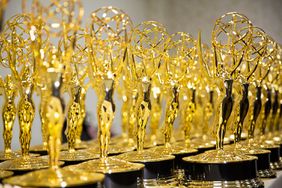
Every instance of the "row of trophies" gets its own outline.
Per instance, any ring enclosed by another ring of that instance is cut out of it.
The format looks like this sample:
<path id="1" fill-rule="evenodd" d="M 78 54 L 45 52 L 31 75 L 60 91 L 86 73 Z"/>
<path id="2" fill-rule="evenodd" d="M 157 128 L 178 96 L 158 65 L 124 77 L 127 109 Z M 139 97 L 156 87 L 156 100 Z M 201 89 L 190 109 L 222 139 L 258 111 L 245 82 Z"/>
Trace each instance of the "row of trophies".
<path id="1" fill-rule="evenodd" d="M 282 169 L 280 148 L 282 144 L 280 126 L 282 118 L 282 92 L 280 72 L 282 71 L 282 47 L 261 29 L 252 25 L 251 21 L 245 16 L 235 12 L 227 13 L 216 20 L 212 33 L 211 47 L 202 43 L 200 32 L 197 39 L 184 32 L 169 34 L 163 25 L 154 21 L 145 21 L 135 27 L 129 16 L 120 9 L 112 7 L 104 7 L 92 12 L 86 26 L 82 28 L 83 6 L 79 0 L 51 0 L 50 4 L 39 0 L 34 0 L 30 12 L 23 0 L 23 13 L 14 16 L 6 21 L 2 29 L 0 38 L 1 66 L 11 72 L 0 81 L 1 91 L 5 99 L 2 111 L 4 151 L 0 153 L 0 179 L 4 179 L 2 183 L 27 187 L 81 187 L 85 186 L 122 187 L 148 187 L 152 186 L 183 187 L 264 187 L 261 178 L 276 178 L 275 170 Z M 86 115 L 86 93 L 91 86 L 98 96 L 97 112 L 98 130 L 98 139 L 87 142 L 80 139 L 84 120 Z M 30 147 L 31 131 L 36 109 L 32 98 L 35 91 L 41 98 L 39 111 L 42 131 L 42 145 Z M 113 98 L 115 89 L 123 102 L 121 110 L 121 136 L 111 138 L 110 132 L 116 112 Z M 21 152 L 11 150 L 12 131 L 16 115 L 19 119 Z M 67 124 L 66 134 L 67 144 L 60 145 L 64 120 Z M 71 96 L 68 105 L 64 106 L 63 93 L 67 93 Z M 20 99 L 16 107 L 15 100 L 19 94 Z M 146 134 L 147 125 L 150 125 L 150 133 Z"/>

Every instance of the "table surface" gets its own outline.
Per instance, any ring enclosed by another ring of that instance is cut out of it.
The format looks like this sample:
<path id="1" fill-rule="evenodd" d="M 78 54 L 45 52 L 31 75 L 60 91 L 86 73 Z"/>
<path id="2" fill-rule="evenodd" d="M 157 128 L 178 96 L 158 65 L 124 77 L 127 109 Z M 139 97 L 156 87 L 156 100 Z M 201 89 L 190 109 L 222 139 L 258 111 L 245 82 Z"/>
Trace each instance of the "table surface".
<path id="1" fill-rule="evenodd" d="M 263 179 L 265 186 L 265 188 L 282 188 L 282 171 L 277 171 L 277 178 L 271 179 Z"/>

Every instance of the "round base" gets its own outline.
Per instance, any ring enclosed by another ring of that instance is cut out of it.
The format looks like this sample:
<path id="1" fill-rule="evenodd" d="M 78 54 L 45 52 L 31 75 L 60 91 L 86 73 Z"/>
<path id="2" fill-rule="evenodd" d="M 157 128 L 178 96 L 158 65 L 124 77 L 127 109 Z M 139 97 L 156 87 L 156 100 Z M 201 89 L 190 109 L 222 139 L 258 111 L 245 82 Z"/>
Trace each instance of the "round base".
<path id="1" fill-rule="evenodd" d="M 143 187 L 143 171 L 142 169 L 134 171 L 109 174 L 105 174 L 104 187 L 115 188 L 125 188 L 123 187 L 130 188 L 134 188 Z"/>
<path id="2" fill-rule="evenodd" d="M 275 170 L 279 170 L 282 169 L 282 162 L 280 160 L 280 147 L 276 145 L 270 144 L 264 144 L 259 146 L 261 147 L 259 148 L 263 148 L 271 151 L 270 156 L 270 164 L 271 168 Z"/>
<path id="3" fill-rule="evenodd" d="M 1 169 L 0 174 L 0 180 L 1 180 L 8 177 L 12 176 L 14 173 L 11 171 L 3 171 L 5 170 L 2 171 Z"/>
<path id="4" fill-rule="evenodd" d="M 258 178 L 253 178 L 255 179 L 248 179 L 233 181 L 207 181 L 193 180 L 189 180 L 184 183 L 185 187 L 189 187 L 210 188 L 215 188 L 213 187 L 220 188 L 224 188 L 228 187 L 237 188 L 250 188 L 248 187 L 257 188 L 262 188 L 264 187 L 264 183 Z"/>
<path id="5" fill-rule="evenodd" d="M 189 155 L 190 154 L 194 154 L 198 152 L 196 149 L 192 148 L 187 148 L 182 146 L 176 145 L 172 145 L 167 147 L 165 146 L 158 146 L 151 149 L 149 149 L 155 152 L 160 153 L 160 155 L 177 155 L 182 154 L 186 155 L 185 154 Z"/>
<path id="6" fill-rule="evenodd" d="M 29 156 L 23 157 L 23 156 L 12 160 L 10 160 L 0 163 L 0 169 L 2 170 L 21 171 L 28 171 L 41 169 L 46 168 L 50 167 L 49 166 L 48 158 L 46 157 L 37 157 Z"/>
<path id="7" fill-rule="evenodd" d="M 257 163 L 257 168 L 258 174 L 260 178 L 275 178 L 276 176 L 276 172 L 273 171 L 270 166 L 270 153 L 272 153 L 268 150 L 266 150 L 258 148 L 254 148 L 250 147 L 247 145 L 240 145 L 239 147 L 235 148 L 235 145 L 230 145 L 228 148 L 228 145 L 225 149 L 230 151 L 230 150 L 242 155 L 250 155 L 255 156 L 258 158 Z"/>
<path id="8" fill-rule="evenodd" d="M 11 160 L 19 157 L 22 155 L 18 152 L 11 152 L 7 153 L 3 152 L 0 152 L 0 161 L 1 161 Z"/>
<path id="9" fill-rule="evenodd" d="M 148 150 L 144 150 L 142 151 L 137 151 L 125 153 L 121 155 L 117 156 L 117 158 L 132 162 L 136 162 L 141 163 L 145 165 L 144 172 L 144 179 L 149 179 L 164 178 L 169 177 L 173 175 L 173 165 L 175 157 L 171 155 L 164 154 L 160 154 L 160 153 Z"/>
<path id="10" fill-rule="evenodd" d="M 66 167 L 64 168 L 69 168 L 75 170 L 83 171 L 88 172 L 95 172 L 107 174 L 118 173 L 134 171 L 136 171 L 144 168 L 144 165 L 140 164 L 131 163 L 123 160 L 121 160 L 115 157 L 106 157 L 108 158 L 104 158 L 96 159 L 81 163 L 80 164 Z"/>
<path id="11" fill-rule="evenodd" d="M 158 146 L 151 149 L 153 151 L 162 155 L 171 155 L 175 156 L 174 164 L 174 168 L 177 169 L 181 169 L 183 168 L 183 164 L 182 158 L 185 157 L 195 155 L 198 153 L 198 150 L 197 150 L 193 148 L 188 148 L 181 146 L 175 145 L 173 145 L 169 147 L 162 146 Z"/>
<path id="12" fill-rule="evenodd" d="M 53 169 L 49 168 L 51 169 L 38 170 L 38 171 L 31 172 L 21 176 L 17 176 L 4 180 L 4 183 L 20 186 L 27 187 L 80 187 L 86 185 L 93 184 L 97 184 L 98 182 L 102 182 L 104 178 L 104 175 L 96 173 L 91 173 L 79 172 L 66 169 Z"/>
<path id="13" fill-rule="evenodd" d="M 76 150 L 74 151 L 61 151 L 60 153 L 60 157 L 59 159 L 63 161 L 76 162 L 86 161 L 88 160 L 95 159 L 99 158 L 99 154 L 96 154 L 88 152 L 85 150 Z"/>
<path id="14" fill-rule="evenodd" d="M 188 181 L 212 181 L 210 182 L 217 181 L 233 181 L 242 180 L 257 179 L 257 170 L 256 166 L 257 166 L 256 162 L 257 158 L 253 156 L 241 155 L 237 153 L 232 151 L 218 150 L 213 150 L 195 156 L 187 157 L 183 158 L 184 164 L 185 175 Z"/>
<path id="15" fill-rule="evenodd" d="M 140 187 L 137 185 L 140 185 L 143 178 L 143 173 L 144 165 L 142 164 L 132 163 L 122 160 L 118 159 L 115 157 L 107 157 L 109 158 L 105 158 L 97 159 L 89 161 L 76 165 L 66 167 L 64 168 L 68 169 L 79 172 L 79 171 L 84 172 L 95 172 L 104 173 L 106 177 L 104 182 L 104 186 L 107 187 L 113 187 L 117 188 L 122 187 L 127 187 L 131 188 L 136 187 Z"/>

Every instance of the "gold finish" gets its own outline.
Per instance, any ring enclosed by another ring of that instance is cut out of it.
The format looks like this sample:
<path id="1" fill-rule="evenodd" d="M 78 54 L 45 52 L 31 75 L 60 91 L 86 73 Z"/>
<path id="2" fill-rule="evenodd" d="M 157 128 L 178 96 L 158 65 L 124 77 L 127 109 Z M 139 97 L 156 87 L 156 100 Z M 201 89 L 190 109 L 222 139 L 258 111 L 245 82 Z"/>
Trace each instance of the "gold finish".
<path id="1" fill-rule="evenodd" d="M 242 63 L 242 61 L 248 49 L 251 39 L 252 29 L 252 25 L 248 18 L 243 15 L 236 13 L 227 13 L 217 20 L 216 21 L 212 34 L 212 44 L 214 49 L 214 53 L 216 69 L 217 75 L 223 79 L 224 79 L 224 85 L 226 92 L 225 96 L 221 97 L 222 102 L 218 108 L 218 117 L 217 130 L 216 147 L 219 151 L 223 149 L 223 143 L 226 130 L 226 127 L 232 111 L 234 103 L 234 100 L 232 96 L 232 89 L 233 79 L 236 79 L 238 77 L 238 73 L 237 69 Z M 225 43 L 220 39 L 225 38 Z"/>
<path id="2" fill-rule="evenodd" d="M 65 167 L 65 169 L 74 170 L 85 172 L 91 173 L 95 172 L 107 174 L 118 173 L 135 171 L 144 169 L 144 165 L 142 164 L 126 162 L 126 161 L 118 159 L 114 157 L 106 157 L 108 158 L 103 158 L 92 160 L 76 165 Z"/>
<path id="3" fill-rule="evenodd" d="M 1 87 L 2 85 L 4 89 L 5 98 L 5 102 L 3 106 L 2 113 L 3 122 L 4 128 L 3 134 L 4 146 L 4 151 L 0 156 L 0 160 L 4 159 L 11 159 L 17 157 L 18 155 L 12 152 L 11 147 L 12 136 L 12 131 L 16 115 L 16 107 L 14 103 L 15 97 L 16 97 L 15 84 L 14 84 L 12 79 L 13 79 L 11 75 L 9 75 L 5 78 L 5 82 L 1 83 Z"/>
<path id="4" fill-rule="evenodd" d="M 151 82 L 153 75 L 157 72 L 163 61 L 163 55 L 167 48 L 168 36 L 164 27 L 161 24 L 151 21 L 140 23 L 134 30 L 132 40 L 133 41 L 132 52 L 133 61 L 129 63 L 128 67 L 128 71 L 132 72 L 130 80 L 136 80 L 139 84 L 141 96 L 137 105 L 137 131 L 136 135 L 137 143 L 137 151 L 142 151 L 144 147 L 145 132 L 148 119 L 151 113 L 151 102 L 150 98 L 151 90 Z"/>
<path id="5" fill-rule="evenodd" d="M 13 172 L 11 171 L 0 171 L 0 180 L 8 177 L 13 175 Z"/>
<path id="6" fill-rule="evenodd" d="M 129 17 L 121 10 L 111 7 L 104 7 L 94 11 L 91 15 L 91 21 L 87 29 L 86 41 L 88 49 L 90 71 L 89 76 L 92 80 L 94 88 L 99 96 L 99 100 L 97 108 L 98 126 L 98 139 L 100 143 L 100 158 L 107 158 L 110 136 L 110 130 L 114 116 L 115 110 L 115 106 L 112 99 L 116 82 L 120 75 L 121 69 L 128 49 L 127 46 L 130 41 L 130 34 L 132 26 L 132 23 Z M 101 85 L 104 89 L 101 94 L 100 90 Z M 106 37 L 101 35 L 106 34 Z"/>
<path id="7" fill-rule="evenodd" d="M 155 151 L 152 149 L 148 150 L 144 150 L 136 152 L 135 151 L 131 152 L 129 152 L 122 154 L 118 156 L 117 157 L 117 158 L 128 161 L 133 162 L 145 163 L 148 162 L 159 162 L 169 160 L 171 160 L 175 158 L 174 156 L 167 152 L 168 153 L 163 153 L 161 152 L 159 153 Z"/>
<path id="8" fill-rule="evenodd" d="M 90 173 L 80 172 L 78 173 L 75 171 L 64 169 L 59 169 L 55 170 L 51 168 L 50 169 L 46 169 L 32 172 L 26 174 L 22 176 L 17 176 L 10 178 L 4 180 L 4 183 L 20 186 L 27 187 L 61 187 L 78 186 L 91 185 L 100 182 L 102 182 L 104 178 L 104 175 L 96 173 Z M 49 181 L 45 181 L 47 177 Z"/>

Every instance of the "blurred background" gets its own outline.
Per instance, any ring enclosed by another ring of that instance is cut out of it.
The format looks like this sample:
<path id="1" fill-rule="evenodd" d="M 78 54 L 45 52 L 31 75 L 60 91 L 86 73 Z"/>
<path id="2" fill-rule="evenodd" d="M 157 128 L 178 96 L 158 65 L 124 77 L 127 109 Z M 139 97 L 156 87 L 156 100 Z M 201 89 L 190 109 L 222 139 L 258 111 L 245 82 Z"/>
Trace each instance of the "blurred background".
<path id="1" fill-rule="evenodd" d="M 103 6 L 112 6 L 117 7 L 125 11 L 130 16 L 134 23 L 136 25 L 143 21 L 150 20 L 155 20 L 165 25 L 169 33 L 181 31 L 187 32 L 196 38 L 199 31 L 202 32 L 202 41 L 210 45 L 211 32 L 216 19 L 225 13 L 235 11 L 244 14 L 252 21 L 253 25 L 260 27 L 267 33 L 274 38 L 277 42 L 282 43 L 282 0 L 194 0 L 82 0 L 85 10 L 83 22 L 83 26 L 86 23 L 92 11 Z M 41 127 L 38 110 L 38 106 L 40 101 L 39 97 L 35 94 L 33 98 L 36 106 L 36 116 L 33 124 L 31 145 L 41 144 Z M 86 107 L 90 117 L 91 126 L 97 126 L 96 112 L 97 98 L 93 89 L 90 89 L 87 94 L 86 103 Z M 4 17 L 5 21 L 17 13 L 21 13 L 21 0 L 9 0 Z M 115 120 L 111 130 L 116 134 L 119 134 L 121 130 L 120 128 L 121 118 L 120 110 L 122 105 L 120 97 L 115 96 L 116 111 Z M 13 131 L 12 149 L 19 149 L 19 128 L 18 119 L 16 119 Z M 3 145 L 4 145 L 2 136 L 3 130 L 3 121 L 1 116 L 0 125 L 0 150 L 3 150 Z M 0 71 L 2 78 L 9 74 L 9 70 L 0 67 Z M 0 106 L 3 106 L 3 95 L 0 98 Z M 68 95 L 64 96 L 66 104 L 68 103 Z M 27 5 L 31 5 L 31 0 L 27 0 Z M 19 102 L 17 97 L 16 104 Z"/>

